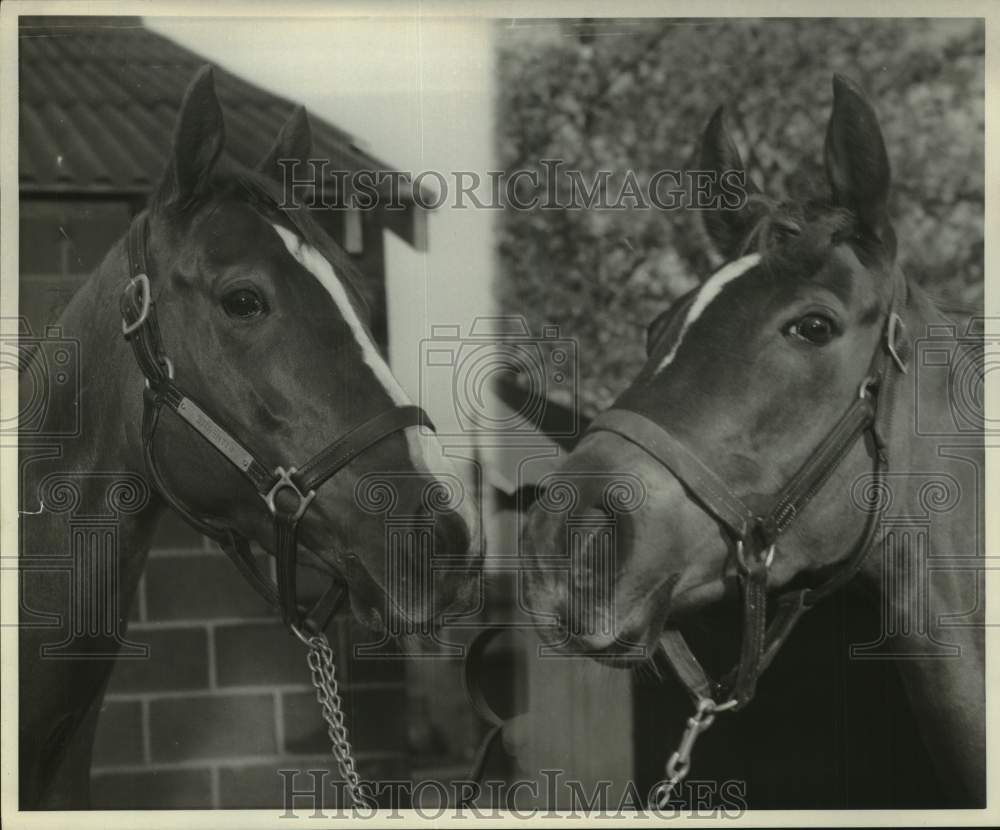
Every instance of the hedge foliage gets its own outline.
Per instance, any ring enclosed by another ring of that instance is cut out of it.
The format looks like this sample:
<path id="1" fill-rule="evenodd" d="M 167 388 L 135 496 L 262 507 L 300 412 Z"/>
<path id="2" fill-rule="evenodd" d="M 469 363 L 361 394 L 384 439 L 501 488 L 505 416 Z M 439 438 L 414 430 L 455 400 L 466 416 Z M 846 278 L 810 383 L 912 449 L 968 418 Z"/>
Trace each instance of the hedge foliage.
<path id="1" fill-rule="evenodd" d="M 771 197 L 788 198 L 826 194 L 821 147 L 832 102 L 832 74 L 843 73 L 863 85 L 878 112 L 893 168 L 892 214 L 900 242 L 900 264 L 909 277 L 954 303 L 981 307 L 983 293 L 984 31 L 976 20 L 789 19 L 785 20 L 669 20 L 573 21 L 500 29 L 498 150 L 504 170 L 541 169 L 541 159 L 560 159 L 589 178 L 602 170 L 634 172 L 642 183 L 658 170 L 695 168 L 696 142 L 715 107 L 726 104 L 729 124 L 752 177 Z M 610 403 L 642 365 L 645 325 L 715 265 L 695 210 L 593 210 L 505 210 L 500 229 L 498 300 L 506 312 L 526 315 L 533 332 L 552 322 L 579 344 L 579 404 L 589 413 Z"/>

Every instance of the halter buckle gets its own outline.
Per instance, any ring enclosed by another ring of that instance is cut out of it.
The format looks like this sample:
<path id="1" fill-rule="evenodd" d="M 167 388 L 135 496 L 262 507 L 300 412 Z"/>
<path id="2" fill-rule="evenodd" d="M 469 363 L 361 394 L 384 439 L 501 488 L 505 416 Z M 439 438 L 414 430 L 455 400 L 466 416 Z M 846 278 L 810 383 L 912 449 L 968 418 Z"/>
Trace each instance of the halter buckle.
<path id="1" fill-rule="evenodd" d="M 899 314 L 894 311 L 889 314 L 886 331 L 886 348 L 901 373 L 906 374 L 908 370 L 906 362 L 900 354 L 896 346 L 897 337 L 901 331 L 905 334 L 905 326 Z"/>
<path id="2" fill-rule="evenodd" d="M 138 304 L 140 309 L 139 315 L 131 324 L 127 321 L 123 311 L 122 324 L 123 335 L 127 338 L 146 323 L 150 311 L 151 301 L 151 291 L 148 277 L 145 273 L 141 273 L 129 280 L 122 292 L 127 295 L 138 285 L 141 289 L 141 296 Z M 131 302 L 133 298 L 129 296 L 128 298 Z"/>
<path id="3" fill-rule="evenodd" d="M 292 489 L 299 500 L 299 505 L 291 517 L 292 522 L 297 522 L 306 510 L 316 494 L 316 490 L 311 490 L 304 495 L 291 477 L 297 472 L 297 467 L 289 467 L 287 472 L 282 466 L 275 467 L 274 473 L 278 478 L 268 492 L 261 495 L 273 516 L 277 514 L 276 495 L 283 489 Z"/>
<path id="4" fill-rule="evenodd" d="M 170 358 L 166 355 L 162 355 L 159 360 L 160 363 L 165 370 L 167 379 L 171 381 L 174 379 L 174 366 Z M 151 389 L 150 377 L 146 377 L 144 380 L 146 389 Z M 162 378 L 161 380 L 157 382 L 162 382 Z"/>

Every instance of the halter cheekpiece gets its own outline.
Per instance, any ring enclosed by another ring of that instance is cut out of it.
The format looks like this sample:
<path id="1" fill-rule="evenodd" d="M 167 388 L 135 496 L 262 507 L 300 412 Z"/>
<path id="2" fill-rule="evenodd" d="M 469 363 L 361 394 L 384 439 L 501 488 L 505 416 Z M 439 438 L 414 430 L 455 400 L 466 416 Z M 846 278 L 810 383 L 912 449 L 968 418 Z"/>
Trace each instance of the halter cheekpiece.
<path id="1" fill-rule="evenodd" d="M 324 631 L 343 594 L 343 586 L 335 579 L 314 606 L 305 609 L 297 601 L 296 578 L 298 525 L 312 503 L 319 488 L 354 459 L 385 438 L 412 426 L 434 427 L 422 408 L 412 405 L 390 407 L 350 429 L 299 467 L 290 463 L 268 466 L 233 436 L 205 406 L 184 392 L 175 380 L 175 368 L 163 346 L 146 263 L 148 214 L 144 211 L 133 220 L 127 236 L 129 279 L 122 291 L 120 305 L 123 335 L 130 344 L 145 382 L 142 428 L 142 441 L 146 469 L 163 499 L 197 530 L 218 542 L 257 592 L 270 604 L 280 609 L 284 621 L 301 637 Z M 233 528 L 195 516 L 164 480 L 154 450 L 154 438 L 163 408 L 169 408 L 248 480 L 262 499 L 273 521 L 277 580 L 272 580 L 256 562 L 248 540 Z"/>
<path id="2" fill-rule="evenodd" d="M 697 702 L 714 701 L 713 710 L 742 708 L 752 699 L 759 676 L 766 669 L 803 612 L 847 582 L 861 566 L 873 542 L 881 515 L 877 500 L 889 468 L 888 441 L 896 379 L 907 372 L 909 344 L 894 294 L 872 359 L 855 396 L 844 414 L 784 487 L 773 498 L 766 513 L 755 513 L 711 468 L 669 430 L 660 414 L 648 405 L 619 402 L 596 417 L 588 430 L 613 432 L 641 448 L 671 472 L 698 504 L 718 522 L 732 541 L 743 606 L 743 631 L 739 662 L 722 681 L 711 680 L 677 629 L 664 630 L 660 642 L 673 669 Z M 769 624 L 767 618 L 768 569 L 777 555 L 778 539 L 808 504 L 862 436 L 869 435 L 874 449 L 874 477 L 864 530 L 849 557 L 819 586 L 782 594 Z"/>

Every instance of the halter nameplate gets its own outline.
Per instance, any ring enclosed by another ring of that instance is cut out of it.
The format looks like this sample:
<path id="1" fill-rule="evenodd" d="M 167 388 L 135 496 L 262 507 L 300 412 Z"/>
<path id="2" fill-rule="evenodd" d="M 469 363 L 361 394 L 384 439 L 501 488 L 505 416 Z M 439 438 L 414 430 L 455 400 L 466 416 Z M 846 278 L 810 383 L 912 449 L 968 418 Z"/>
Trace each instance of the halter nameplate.
<path id="1" fill-rule="evenodd" d="M 247 471 L 253 461 L 253 456 L 206 413 L 192 401 L 185 396 L 176 407 L 176 412 L 236 466 L 243 471 Z"/>
<path id="2" fill-rule="evenodd" d="M 174 380 L 173 366 L 163 347 L 147 277 L 145 250 L 148 216 L 144 211 L 132 221 L 127 238 L 130 281 L 126 285 L 120 302 L 124 335 L 131 345 L 145 384 L 142 433 L 146 468 L 166 502 L 199 531 L 219 542 L 254 588 L 270 603 L 280 607 L 284 621 L 294 627 L 311 626 L 321 632 L 329 621 L 331 611 L 322 600 L 303 612 L 298 604 L 295 580 L 298 547 L 297 526 L 319 487 L 360 454 L 389 435 L 412 426 L 434 427 L 424 411 L 415 405 L 395 406 L 367 419 L 308 460 L 296 473 L 295 467 L 267 467 L 194 401 L 182 394 Z M 263 572 L 257 564 L 246 538 L 231 528 L 222 528 L 194 516 L 184 503 L 173 494 L 157 467 L 152 442 L 162 407 L 169 407 L 244 475 L 268 504 L 274 522 L 277 581 Z M 275 496 L 281 489 L 294 489 L 300 500 L 293 513 L 277 506 Z M 135 297 L 137 288 L 143 292 Z"/>

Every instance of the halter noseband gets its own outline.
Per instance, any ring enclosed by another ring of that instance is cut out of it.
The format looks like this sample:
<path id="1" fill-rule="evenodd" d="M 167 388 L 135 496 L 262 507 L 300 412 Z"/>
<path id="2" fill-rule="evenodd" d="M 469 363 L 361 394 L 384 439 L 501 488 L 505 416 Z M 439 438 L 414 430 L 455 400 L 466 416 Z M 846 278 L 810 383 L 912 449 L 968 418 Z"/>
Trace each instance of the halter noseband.
<path id="1" fill-rule="evenodd" d="M 725 529 L 735 544 L 735 556 L 743 603 L 743 635 L 738 665 L 720 682 L 712 681 L 680 633 L 674 629 L 664 630 L 660 642 L 676 674 L 697 701 L 727 699 L 714 709 L 744 707 L 753 696 L 759 675 L 766 669 L 803 612 L 847 582 L 861 566 L 875 536 L 881 513 L 877 500 L 889 468 L 887 437 L 891 421 L 895 380 L 907 371 L 909 346 L 894 295 L 881 338 L 854 401 L 808 459 L 778 493 L 764 516 L 753 512 L 710 467 L 669 431 L 653 408 L 640 404 L 618 403 L 595 418 L 588 431 L 609 431 L 637 445 L 670 471 L 698 503 Z M 871 436 L 875 452 L 873 493 L 862 535 L 845 563 L 818 587 L 793 591 L 780 596 L 771 623 L 767 622 L 767 574 L 780 536 L 819 490 L 865 432 Z"/>
<path id="2" fill-rule="evenodd" d="M 174 380 L 174 367 L 163 347 L 146 265 L 146 242 L 149 215 L 144 211 L 135 218 L 129 228 L 127 246 L 130 278 L 122 292 L 120 306 L 124 338 L 131 344 L 137 363 L 145 379 L 142 440 L 146 468 L 158 492 L 171 507 L 200 532 L 218 542 L 254 588 L 271 605 L 280 608 L 284 622 L 302 637 L 302 632 L 315 633 L 324 630 L 343 595 L 343 586 L 335 579 L 314 606 L 308 609 L 298 605 L 296 588 L 297 538 L 298 525 L 319 488 L 352 460 L 388 436 L 412 426 L 434 427 L 426 413 L 415 405 L 391 407 L 349 430 L 301 466 L 267 467 L 229 432 L 202 405 L 183 392 Z M 160 472 L 152 441 L 164 406 L 172 410 L 250 482 L 266 504 L 274 523 L 277 582 L 264 573 L 254 558 L 249 541 L 232 528 L 197 518 L 170 488 Z"/>

